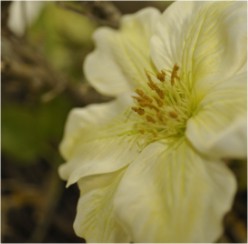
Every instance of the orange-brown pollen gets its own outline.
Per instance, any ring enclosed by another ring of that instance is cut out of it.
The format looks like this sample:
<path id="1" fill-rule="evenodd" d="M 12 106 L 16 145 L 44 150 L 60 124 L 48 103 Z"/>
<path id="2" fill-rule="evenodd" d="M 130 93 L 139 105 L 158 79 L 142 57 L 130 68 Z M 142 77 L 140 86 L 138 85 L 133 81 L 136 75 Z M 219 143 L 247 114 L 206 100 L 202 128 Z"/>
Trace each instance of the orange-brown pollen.
<path id="1" fill-rule="evenodd" d="M 158 134 L 164 133 L 168 136 L 177 134 L 182 129 L 184 129 L 185 123 L 184 123 L 187 118 L 187 98 L 183 94 L 183 90 L 180 84 L 179 67 L 176 63 L 171 71 L 162 70 L 155 75 L 146 71 L 145 72 L 147 78 L 147 82 L 145 86 L 138 87 L 135 91 L 136 95 L 133 97 L 135 101 L 135 105 L 131 108 L 140 118 L 136 124 L 138 131 L 143 134 L 146 132 L 150 132 L 153 136 L 158 137 Z"/>

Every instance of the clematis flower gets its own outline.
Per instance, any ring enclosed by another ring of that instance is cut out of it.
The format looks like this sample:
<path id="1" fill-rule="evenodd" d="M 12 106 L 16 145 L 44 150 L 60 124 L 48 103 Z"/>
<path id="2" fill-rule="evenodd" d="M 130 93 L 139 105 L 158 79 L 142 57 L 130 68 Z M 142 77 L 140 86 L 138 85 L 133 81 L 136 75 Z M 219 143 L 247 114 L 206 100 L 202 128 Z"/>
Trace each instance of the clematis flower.
<path id="1" fill-rule="evenodd" d="M 67 186 L 77 183 L 80 189 L 80 195 L 74 227 L 76 234 L 90 242 L 214 242 L 221 235 L 223 217 L 230 210 L 236 189 L 236 182 L 233 174 L 224 163 L 223 158 L 246 158 L 246 67 L 247 63 L 246 2 L 198 2 L 175 2 L 162 14 L 154 8 L 146 8 L 134 14 L 123 16 L 119 31 L 104 27 L 97 30 L 94 35 L 96 48 L 86 59 L 84 69 L 87 79 L 100 93 L 116 97 L 112 102 L 73 109 L 69 115 L 60 149 L 66 161 L 59 169 L 60 176 L 67 181 Z"/>

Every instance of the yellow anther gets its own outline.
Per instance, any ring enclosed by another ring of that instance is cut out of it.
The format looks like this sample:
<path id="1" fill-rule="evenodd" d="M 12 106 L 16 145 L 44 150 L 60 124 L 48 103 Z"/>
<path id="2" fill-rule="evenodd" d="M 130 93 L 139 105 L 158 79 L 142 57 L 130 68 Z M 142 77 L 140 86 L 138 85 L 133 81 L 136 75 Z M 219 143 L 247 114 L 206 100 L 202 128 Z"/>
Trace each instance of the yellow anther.
<path id="1" fill-rule="evenodd" d="M 158 88 L 154 82 L 152 81 L 150 81 L 147 83 L 149 87 L 153 90 L 159 89 Z"/>
<path id="2" fill-rule="evenodd" d="M 158 72 L 157 75 L 156 75 L 158 79 L 162 82 L 166 81 L 165 80 L 166 73 L 162 70 L 160 71 L 162 72 Z"/>
<path id="3" fill-rule="evenodd" d="M 158 87 L 156 83 L 154 83 L 154 82 L 149 74 L 146 72 L 146 75 L 148 79 L 148 83 L 147 83 L 150 88 L 156 92 L 161 99 L 164 99 L 164 94 L 162 90 Z M 161 73 L 162 75 L 165 74 L 164 71 L 160 71 L 164 73 Z"/>
<path id="4" fill-rule="evenodd" d="M 146 95 L 145 94 L 141 89 L 136 89 L 135 91 L 139 96 L 145 100 L 150 101 L 148 102 L 152 102 L 152 99 Z"/>
<path id="5" fill-rule="evenodd" d="M 131 108 L 138 116 L 134 119 L 136 120 L 134 130 L 152 142 L 155 138 L 164 138 L 178 135 L 185 129 L 184 125 L 185 121 L 184 117 L 187 116 L 185 109 L 187 100 L 184 91 L 185 89 L 180 82 L 173 86 L 175 82 L 180 81 L 179 67 L 176 63 L 171 71 L 165 70 L 164 69 L 156 73 L 145 71 L 146 78 L 145 84 L 143 84 L 135 90 L 136 94 L 133 96 L 135 105 Z M 171 84 L 167 83 L 171 81 Z"/>
<path id="6" fill-rule="evenodd" d="M 162 107 L 163 105 L 163 100 L 157 99 L 159 98 L 154 97 L 155 100 L 159 107 Z"/>
<path id="7" fill-rule="evenodd" d="M 146 96 L 142 90 L 140 89 L 136 89 L 135 92 L 140 96 L 144 98 L 146 97 Z"/>
<path id="8" fill-rule="evenodd" d="M 145 100 L 144 98 L 136 97 L 132 97 L 138 102 L 139 106 L 143 107 L 148 106 L 152 103 L 152 102 L 151 98 L 150 100 Z"/>
<path id="9" fill-rule="evenodd" d="M 131 109 L 135 112 L 139 114 L 139 115 L 143 115 L 145 112 L 146 111 L 142 108 L 132 107 Z"/>
<path id="10" fill-rule="evenodd" d="M 157 114 L 158 119 L 162 122 L 164 122 L 164 117 L 161 113 L 160 110 Z"/>
<path id="11" fill-rule="evenodd" d="M 158 89 L 155 90 L 158 95 L 161 99 L 164 99 L 165 96 L 163 91 L 158 88 Z"/>
<path id="12" fill-rule="evenodd" d="M 150 75 L 147 71 L 145 71 L 147 78 L 149 82 L 153 82 L 153 81 Z"/>
<path id="13" fill-rule="evenodd" d="M 159 110 L 157 107 L 151 104 L 145 104 L 144 107 L 147 107 L 154 110 L 158 112 Z"/>
<path id="14" fill-rule="evenodd" d="M 147 101 L 143 99 L 143 98 L 135 96 L 131 96 L 139 103 L 142 103 L 143 101 Z"/>
<path id="15" fill-rule="evenodd" d="M 155 123 L 156 122 L 151 116 L 147 115 L 146 118 L 148 122 Z"/>
<path id="16" fill-rule="evenodd" d="M 176 64 L 175 64 L 172 71 L 171 76 L 171 85 L 174 85 L 175 81 L 175 79 L 179 79 L 177 72 L 178 72 L 179 68 L 180 67 Z"/>
<path id="17" fill-rule="evenodd" d="M 177 118 L 178 116 L 176 112 L 174 111 L 170 111 L 169 114 L 170 117 L 173 118 Z"/>

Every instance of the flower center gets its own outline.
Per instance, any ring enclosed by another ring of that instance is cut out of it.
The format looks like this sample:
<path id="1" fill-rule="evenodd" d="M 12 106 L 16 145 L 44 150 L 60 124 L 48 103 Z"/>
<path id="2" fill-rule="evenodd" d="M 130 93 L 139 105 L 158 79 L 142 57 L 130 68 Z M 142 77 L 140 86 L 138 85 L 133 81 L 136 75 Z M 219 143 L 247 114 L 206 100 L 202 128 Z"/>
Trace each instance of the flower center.
<path id="1" fill-rule="evenodd" d="M 190 103 L 191 91 L 189 85 L 181 80 L 182 75 L 179 74 L 179 67 L 176 63 L 171 71 L 162 70 L 156 74 L 146 71 L 147 82 L 135 90 L 136 95 L 133 96 L 134 104 L 131 108 L 135 115 L 134 131 L 140 134 L 147 135 L 150 141 L 180 136 L 183 135 L 185 130 L 187 121 L 192 114 L 192 111 Z"/>

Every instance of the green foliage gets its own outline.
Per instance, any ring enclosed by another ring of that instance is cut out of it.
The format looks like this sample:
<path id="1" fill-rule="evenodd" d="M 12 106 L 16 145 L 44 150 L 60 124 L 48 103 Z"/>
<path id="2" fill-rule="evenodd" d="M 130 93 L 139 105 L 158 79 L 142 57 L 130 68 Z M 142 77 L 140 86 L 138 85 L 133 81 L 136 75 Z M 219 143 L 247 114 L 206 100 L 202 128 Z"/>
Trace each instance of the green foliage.
<path id="1" fill-rule="evenodd" d="M 46 3 L 42 12 L 37 20 L 28 31 L 28 38 L 34 43 L 43 51 L 52 65 L 56 68 L 68 74 L 76 80 L 81 79 L 82 75 L 82 63 L 86 54 L 92 49 L 92 41 L 91 41 L 93 32 L 96 27 L 94 23 L 85 17 L 69 10 L 64 9 L 54 3 Z"/>
<path id="2" fill-rule="evenodd" d="M 8 154 L 19 163 L 26 164 L 35 163 L 38 157 L 47 158 L 52 164 L 57 163 L 52 160 L 58 160 L 58 150 L 57 146 L 63 134 L 63 129 L 68 112 L 70 110 L 71 106 L 68 100 L 63 97 L 57 97 L 57 98 L 48 103 L 32 105 L 27 105 L 12 103 L 5 104 L 2 108 L 2 151 Z"/>
<path id="3" fill-rule="evenodd" d="M 63 93 L 48 103 L 40 103 L 37 98 L 36 105 L 29 101 L 19 103 L 12 98 L 3 101 L 2 112 L 2 150 L 8 157 L 12 158 L 14 163 L 18 163 L 24 165 L 28 165 L 32 163 L 36 163 L 38 158 L 44 158 L 52 164 L 62 161 L 59 155 L 58 146 L 62 138 L 65 121 L 71 108 L 75 106 L 66 95 Z M 77 82 L 82 82 L 83 78 L 82 69 L 82 65 L 86 54 L 93 48 L 92 40 L 92 35 L 95 28 L 95 24 L 87 18 L 69 10 L 64 9 L 54 2 L 46 2 L 43 9 L 35 21 L 27 31 L 27 37 L 30 44 L 36 46 L 49 63 L 54 70 L 61 73 L 73 85 Z"/>

